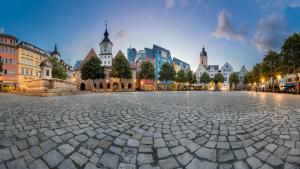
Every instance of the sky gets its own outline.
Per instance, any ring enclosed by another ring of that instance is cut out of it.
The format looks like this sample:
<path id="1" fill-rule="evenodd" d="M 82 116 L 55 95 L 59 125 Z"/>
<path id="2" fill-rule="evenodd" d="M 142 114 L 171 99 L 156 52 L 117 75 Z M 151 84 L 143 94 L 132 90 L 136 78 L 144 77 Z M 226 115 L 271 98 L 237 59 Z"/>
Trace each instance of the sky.
<path id="1" fill-rule="evenodd" d="M 74 65 L 77 60 L 82 60 L 92 47 L 99 54 L 99 44 L 103 38 L 103 34 L 105 30 L 105 23 L 107 19 L 109 36 L 113 44 L 113 55 L 120 50 L 126 55 L 127 49 L 130 45 L 138 50 L 151 47 L 156 44 L 170 50 L 172 56 L 180 59 L 190 64 L 194 72 L 199 64 L 200 53 L 204 44 L 208 55 L 208 64 L 222 66 L 227 62 L 231 64 L 235 71 L 239 71 L 243 64 L 247 69 L 251 69 L 253 65 L 261 61 L 268 50 L 279 51 L 285 39 L 294 32 L 300 32 L 300 0 L 44 0 L 40 1 L 34 0 L 1 0 L 0 21 L 0 32 L 16 36 L 19 40 L 28 42 L 46 50 L 53 50 L 55 43 L 65 62 Z"/>

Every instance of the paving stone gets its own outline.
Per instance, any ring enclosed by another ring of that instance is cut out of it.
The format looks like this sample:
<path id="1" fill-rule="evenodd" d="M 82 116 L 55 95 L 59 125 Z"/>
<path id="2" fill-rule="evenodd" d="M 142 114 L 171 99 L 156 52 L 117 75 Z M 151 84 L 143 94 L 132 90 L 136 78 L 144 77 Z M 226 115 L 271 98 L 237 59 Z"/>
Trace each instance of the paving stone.
<path id="1" fill-rule="evenodd" d="M 147 164 L 150 163 L 154 162 L 153 158 L 151 154 L 140 154 L 142 153 L 138 154 L 137 158 L 138 164 L 139 165 Z"/>
<path id="2" fill-rule="evenodd" d="M 202 148 L 195 152 L 195 153 L 199 158 L 206 159 L 210 161 L 215 162 L 217 157 L 217 153 L 216 149 L 211 149 L 203 147 Z"/>
<path id="3" fill-rule="evenodd" d="M 38 159 L 36 160 L 29 165 L 29 168 L 32 169 L 48 169 L 48 166 L 40 159 Z"/>
<path id="4" fill-rule="evenodd" d="M 106 167 L 114 169 L 117 169 L 119 160 L 119 156 L 109 153 L 104 153 L 103 156 L 102 156 L 100 161 L 102 165 L 104 165 Z"/>
<path id="5" fill-rule="evenodd" d="M 168 159 L 160 160 L 159 159 L 159 164 L 161 169 L 173 169 L 179 167 L 179 165 L 175 159 L 173 158 L 166 158 Z"/>
<path id="6" fill-rule="evenodd" d="M 58 167 L 58 169 L 77 169 L 74 164 L 70 159 L 65 159 Z"/>
<path id="7" fill-rule="evenodd" d="M 177 146 L 179 147 L 175 147 L 170 150 L 172 153 L 173 154 L 178 155 L 176 154 L 181 154 L 185 152 L 186 152 L 186 148 L 185 148 L 182 146 Z"/>
<path id="8" fill-rule="evenodd" d="M 88 159 L 84 156 L 76 152 L 74 153 L 69 157 L 70 159 L 81 167 L 82 167 L 87 163 Z"/>
<path id="9" fill-rule="evenodd" d="M 187 152 L 181 155 L 177 156 L 177 160 L 180 161 L 178 162 L 185 166 L 186 165 L 193 159 L 193 155 L 191 155 L 191 154 Z"/>
<path id="10" fill-rule="evenodd" d="M 273 155 L 271 155 L 267 160 L 266 162 L 273 166 L 279 166 L 283 164 L 283 161 L 279 158 Z"/>
<path id="11" fill-rule="evenodd" d="M 118 169 L 136 169 L 136 166 L 132 164 L 120 163 Z"/>
<path id="12" fill-rule="evenodd" d="M 217 169 L 217 164 L 215 163 L 213 163 L 205 161 L 200 161 L 199 159 L 195 158 L 187 165 L 186 169 L 201 169 L 199 168 L 203 169 L 201 168 L 205 169 L 203 168 L 208 169 Z"/>
<path id="13" fill-rule="evenodd" d="M 43 158 L 50 167 L 53 168 L 57 166 L 58 164 L 64 160 L 64 157 L 55 150 L 53 150 L 47 153 L 48 154 L 43 155 Z"/>
<path id="14" fill-rule="evenodd" d="M 88 162 L 85 167 L 84 169 L 99 169 L 95 164 Z"/>
<path id="15" fill-rule="evenodd" d="M 127 146 L 134 147 L 139 147 L 140 143 L 138 140 L 134 139 L 128 139 L 127 144 Z"/>
<path id="16" fill-rule="evenodd" d="M 173 168 L 214 168 L 223 169 L 236 168 L 240 169 L 247 168 L 299 168 L 300 146 L 300 114 L 294 111 L 295 107 L 299 106 L 296 97 L 289 95 L 255 93 L 255 98 L 247 92 L 205 92 L 189 91 L 188 93 L 184 92 L 155 92 L 125 93 L 98 93 L 86 95 L 66 96 L 47 98 L 42 98 L 1 93 L 0 102 L 6 114 L 0 123 L 0 169 L 8 167 L 13 168 L 23 165 L 27 168 L 88 168 L 140 168 L 144 169 Z M 278 105 L 274 99 L 279 99 L 282 104 Z M 284 109 L 279 105 L 287 105 Z M 171 163 L 167 161 L 176 161 Z"/>
<path id="17" fill-rule="evenodd" d="M 30 148 L 29 151 L 31 155 L 35 158 L 40 157 L 43 153 L 42 149 L 38 146 L 34 146 Z"/>
<path id="18" fill-rule="evenodd" d="M 23 158 L 22 158 L 15 160 L 7 163 L 7 165 L 8 169 L 27 169 L 27 166 Z"/>
<path id="19" fill-rule="evenodd" d="M 74 150 L 74 148 L 68 144 L 64 144 L 58 147 L 59 152 L 60 152 L 65 156 L 66 156 L 73 152 Z"/>
<path id="20" fill-rule="evenodd" d="M 263 165 L 260 160 L 255 157 L 251 157 L 246 160 L 249 165 L 250 167 L 251 165 L 251 168 L 255 169 L 261 167 Z"/>
<path id="21" fill-rule="evenodd" d="M 9 149 L 10 148 L 2 148 L 4 149 L 0 149 L 0 161 L 4 161 L 12 159 L 13 157 Z"/>
<path id="22" fill-rule="evenodd" d="M 158 148 L 157 151 L 158 158 L 163 158 L 171 155 L 170 150 L 169 152 L 168 148 Z"/>
<path id="23" fill-rule="evenodd" d="M 243 161 L 238 161 L 234 163 L 234 168 L 237 169 L 250 169 L 247 164 Z"/>

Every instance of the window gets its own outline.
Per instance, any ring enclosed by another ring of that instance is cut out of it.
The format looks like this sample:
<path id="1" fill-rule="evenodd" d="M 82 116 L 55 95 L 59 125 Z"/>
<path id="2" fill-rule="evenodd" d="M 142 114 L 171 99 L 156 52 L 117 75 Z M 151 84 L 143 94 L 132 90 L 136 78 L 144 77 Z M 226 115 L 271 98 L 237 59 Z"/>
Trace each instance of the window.
<path id="1" fill-rule="evenodd" d="M 22 75 L 24 75 L 24 68 L 22 68 L 21 71 Z"/>
<path id="2" fill-rule="evenodd" d="M 105 66 L 106 65 L 106 61 L 104 61 Z"/>
<path id="3" fill-rule="evenodd" d="M 46 70 L 46 76 L 49 76 L 50 73 L 49 70 Z"/>
<path id="4" fill-rule="evenodd" d="M 26 75 L 30 74 L 29 73 L 27 68 L 26 71 Z"/>
<path id="5" fill-rule="evenodd" d="M 4 73 L 6 76 L 7 72 L 7 69 L 4 69 Z"/>
<path id="6" fill-rule="evenodd" d="M 30 74 L 31 77 L 33 75 L 33 71 L 31 69 Z"/>
<path id="7" fill-rule="evenodd" d="M 38 71 L 36 71 L 36 77 L 38 77 Z"/>
<path id="8" fill-rule="evenodd" d="M 108 64 L 110 64 L 110 61 L 107 61 Z"/>

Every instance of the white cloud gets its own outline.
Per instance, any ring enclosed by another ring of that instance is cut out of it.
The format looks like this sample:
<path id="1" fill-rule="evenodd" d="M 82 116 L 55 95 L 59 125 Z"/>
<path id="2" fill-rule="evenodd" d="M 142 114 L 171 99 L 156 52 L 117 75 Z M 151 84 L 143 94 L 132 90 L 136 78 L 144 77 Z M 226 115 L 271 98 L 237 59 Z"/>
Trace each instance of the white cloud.
<path id="1" fill-rule="evenodd" d="M 258 28 L 255 34 L 254 41 L 256 48 L 261 51 L 266 51 L 272 49 L 274 50 L 279 49 L 285 37 L 288 35 L 288 31 L 286 26 L 285 25 L 284 19 L 282 15 L 278 13 L 274 13 L 272 14 L 267 16 L 259 21 Z"/>
<path id="2" fill-rule="evenodd" d="M 244 41 L 245 39 L 246 31 L 244 27 L 242 26 L 240 27 L 238 31 L 236 29 L 230 20 L 229 15 L 230 14 L 226 11 L 225 10 L 221 11 L 218 17 L 218 27 L 216 31 L 212 34 L 217 38 L 224 38 L 228 40 L 233 40 Z"/>
<path id="3" fill-rule="evenodd" d="M 286 8 L 284 7 L 299 8 L 300 6 L 300 1 L 298 0 L 257 0 L 258 4 L 259 2 L 260 7 L 264 9 L 266 8 L 281 9 L 279 10 Z"/>
<path id="4" fill-rule="evenodd" d="M 0 27 L 0 33 L 2 33 L 2 35 L 5 31 L 6 30 L 2 27 Z"/>
<path id="5" fill-rule="evenodd" d="M 120 30 L 116 35 L 115 37 L 121 39 L 127 36 L 127 31 L 125 30 Z"/>
<path id="6" fill-rule="evenodd" d="M 188 3 L 189 0 L 165 0 L 165 5 L 167 10 L 168 8 L 168 10 L 174 7 L 177 2 L 180 2 L 178 3 L 185 6 L 188 5 L 189 1 Z"/>

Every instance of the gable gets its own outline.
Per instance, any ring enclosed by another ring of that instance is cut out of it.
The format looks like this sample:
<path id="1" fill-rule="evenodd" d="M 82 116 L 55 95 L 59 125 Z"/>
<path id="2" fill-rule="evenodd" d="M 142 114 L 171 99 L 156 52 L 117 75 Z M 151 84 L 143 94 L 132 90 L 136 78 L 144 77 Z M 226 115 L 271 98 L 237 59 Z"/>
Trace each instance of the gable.
<path id="1" fill-rule="evenodd" d="M 91 48 L 87 55 L 86 55 L 84 59 L 80 64 L 75 70 L 76 71 L 80 71 L 84 64 L 93 57 L 97 57 L 97 55 L 94 50 L 95 49 Z"/>

